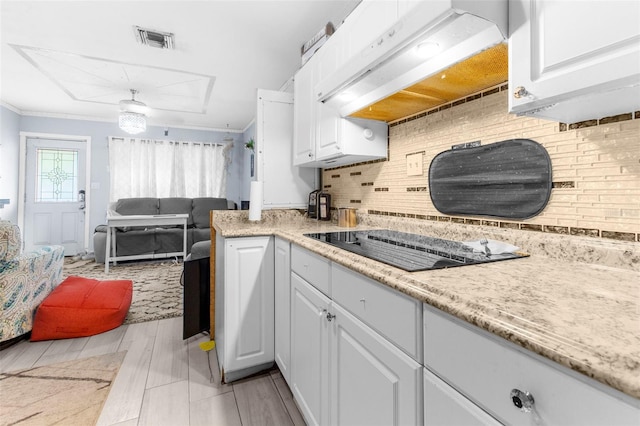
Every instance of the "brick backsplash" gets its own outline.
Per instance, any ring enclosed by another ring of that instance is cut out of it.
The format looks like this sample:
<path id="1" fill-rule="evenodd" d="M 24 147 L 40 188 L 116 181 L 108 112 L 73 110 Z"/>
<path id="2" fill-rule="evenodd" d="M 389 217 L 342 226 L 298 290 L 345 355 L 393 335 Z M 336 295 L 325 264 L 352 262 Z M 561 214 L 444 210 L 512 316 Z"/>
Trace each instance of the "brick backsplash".
<path id="1" fill-rule="evenodd" d="M 531 231 L 570 235 L 581 235 L 637 242 L 640 231 L 640 114 L 636 111 L 616 116 L 588 120 L 578 123 L 561 123 L 529 117 L 520 117 L 507 113 L 507 86 L 503 84 L 491 89 L 444 106 L 390 123 L 389 136 L 388 160 L 368 162 L 323 171 L 323 188 L 332 195 L 332 207 L 355 207 L 366 213 L 428 220 L 451 221 L 473 225 L 487 225 Z M 534 218 L 514 221 L 495 218 L 444 215 L 437 211 L 431 202 L 428 185 L 428 170 L 433 157 L 457 144 L 479 141 L 484 145 L 514 138 L 532 139 L 545 147 L 552 161 L 553 186 L 549 202 L 543 211 Z M 406 176 L 406 155 L 424 151 L 423 176 Z"/>

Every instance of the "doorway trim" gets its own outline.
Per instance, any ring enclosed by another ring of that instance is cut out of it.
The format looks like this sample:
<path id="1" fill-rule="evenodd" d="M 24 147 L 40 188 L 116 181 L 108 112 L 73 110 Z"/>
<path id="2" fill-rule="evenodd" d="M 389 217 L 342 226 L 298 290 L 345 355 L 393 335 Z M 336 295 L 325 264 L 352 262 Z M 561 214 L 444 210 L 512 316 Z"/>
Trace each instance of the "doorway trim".
<path id="1" fill-rule="evenodd" d="M 20 136 L 19 159 L 18 218 L 18 225 L 20 229 L 24 229 L 25 216 L 26 178 L 27 169 L 26 164 L 26 155 L 27 139 L 42 139 L 66 141 L 77 141 L 86 143 L 85 158 L 85 218 L 83 244 L 84 252 L 88 253 L 89 249 L 91 206 L 91 136 L 68 135 L 30 132 L 25 132 L 21 131 Z M 22 243 L 24 249 L 24 240 Z"/>

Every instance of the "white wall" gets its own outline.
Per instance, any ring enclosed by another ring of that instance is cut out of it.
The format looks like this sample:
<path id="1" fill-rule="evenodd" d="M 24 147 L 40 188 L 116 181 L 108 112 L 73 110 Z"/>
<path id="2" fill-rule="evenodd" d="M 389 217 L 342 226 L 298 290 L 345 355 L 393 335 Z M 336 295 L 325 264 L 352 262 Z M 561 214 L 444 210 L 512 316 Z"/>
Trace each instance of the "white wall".
<path id="1" fill-rule="evenodd" d="M 256 140 L 256 130 L 255 119 L 248 127 L 243 134 L 243 139 L 242 148 L 243 146 L 242 160 L 244 167 L 241 182 L 241 199 L 248 202 L 250 195 L 250 181 L 256 180 L 255 171 L 255 163 L 254 166 L 254 177 L 251 176 L 251 156 L 254 152 L 243 147 L 251 139 Z"/>
<path id="2" fill-rule="evenodd" d="M 18 191 L 18 164 L 20 138 L 19 137 L 21 116 L 5 107 L 0 106 L 0 199 L 9 199 L 10 203 L 2 208 L 0 208 L 0 219 L 17 223 Z"/>
<path id="3" fill-rule="evenodd" d="M 94 229 L 98 225 L 104 223 L 109 196 L 108 141 L 108 136 L 129 136 L 119 128 L 116 122 L 107 122 L 30 116 L 21 116 L 0 105 L 1 118 L 0 177 L 0 198 L 11 198 L 11 204 L 0 210 L 0 218 L 17 222 L 17 205 L 18 177 L 19 131 L 68 135 L 90 136 L 92 145 L 91 178 L 93 189 L 87 188 L 91 193 L 91 202 L 90 229 Z M 221 142 L 226 135 L 226 131 L 213 131 L 189 129 L 169 128 L 169 136 L 164 136 L 165 127 L 149 126 L 146 132 L 137 136 L 144 138 L 202 142 Z M 227 198 L 237 203 L 239 208 L 242 194 L 242 171 L 244 163 L 244 152 L 243 133 L 229 133 L 235 139 L 227 179 Z M 89 240 L 89 246 L 92 251 L 93 242 Z"/>

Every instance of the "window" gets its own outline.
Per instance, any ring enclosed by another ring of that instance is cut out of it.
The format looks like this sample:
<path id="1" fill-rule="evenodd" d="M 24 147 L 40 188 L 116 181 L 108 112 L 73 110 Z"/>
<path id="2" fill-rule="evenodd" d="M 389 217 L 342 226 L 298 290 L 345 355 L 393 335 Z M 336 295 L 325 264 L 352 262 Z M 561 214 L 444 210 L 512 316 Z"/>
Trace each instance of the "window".
<path id="1" fill-rule="evenodd" d="M 36 181 L 35 202 L 75 202 L 78 185 L 78 152 L 73 150 L 68 150 L 48 149 L 38 148 L 36 156 Z"/>
<path id="2" fill-rule="evenodd" d="M 189 198 L 202 197 L 226 198 L 226 178 L 231 144 L 226 145 L 207 143 L 147 140 L 134 138 L 120 138 L 110 137 L 109 142 L 110 201 L 115 201 L 121 198 L 142 197 L 185 197 Z"/>

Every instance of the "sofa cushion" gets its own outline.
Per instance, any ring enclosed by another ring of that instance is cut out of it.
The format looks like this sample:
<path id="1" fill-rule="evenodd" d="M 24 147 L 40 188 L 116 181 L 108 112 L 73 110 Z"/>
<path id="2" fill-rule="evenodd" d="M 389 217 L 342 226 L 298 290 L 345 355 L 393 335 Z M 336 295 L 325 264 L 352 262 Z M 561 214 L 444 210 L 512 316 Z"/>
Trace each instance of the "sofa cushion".
<path id="1" fill-rule="evenodd" d="M 158 198 L 124 198 L 118 200 L 115 207 L 116 212 L 121 215 L 154 215 L 158 214 Z"/>
<path id="2" fill-rule="evenodd" d="M 159 247 L 156 241 L 156 229 L 134 229 L 127 232 L 118 232 L 116 238 L 116 250 L 117 256 L 124 256 L 153 253 L 157 251 Z"/>
<path id="3" fill-rule="evenodd" d="M 71 276 L 66 279 L 47 296 L 37 309 L 32 330 L 31 341 L 91 336 L 118 327 L 123 323 L 131 303 L 133 289 L 131 280 L 111 280 L 103 281 L 75 276 Z"/>
<path id="4" fill-rule="evenodd" d="M 157 248 L 153 253 L 166 253 L 183 252 L 183 244 L 184 232 L 182 228 L 178 229 L 159 229 L 155 229 L 155 239 Z M 189 240 L 187 237 L 187 252 L 189 249 Z"/>
<path id="5" fill-rule="evenodd" d="M 193 226 L 193 219 L 191 214 L 192 208 L 192 198 L 159 198 L 159 214 L 189 214 L 187 221 L 187 226 Z M 165 226 L 168 227 L 182 228 L 182 225 L 176 225 L 174 226 Z"/>
<path id="6" fill-rule="evenodd" d="M 196 228 L 209 228 L 210 224 L 210 219 L 209 214 L 210 210 L 228 210 L 227 198 L 213 198 L 207 197 L 205 198 L 193 198 L 192 203 L 192 209 L 193 223 Z"/>
<path id="7" fill-rule="evenodd" d="M 120 215 L 158 215 L 158 198 L 124 198 L 118 200 L 115 205 L 115 211 Z M 130 227 L 118 227 L 118 231 L 127 232 L 133 230 L 144 230 L 145 226 L 138 226 Z"/>
<path id="8" fill-rule="evenodd" d="M 194 228 L 190 231 L 192 231 L 192 244 L 199 243 L 197 242 L 209 240 L 211 239 L 211 232 L 210 228 Z"/>

